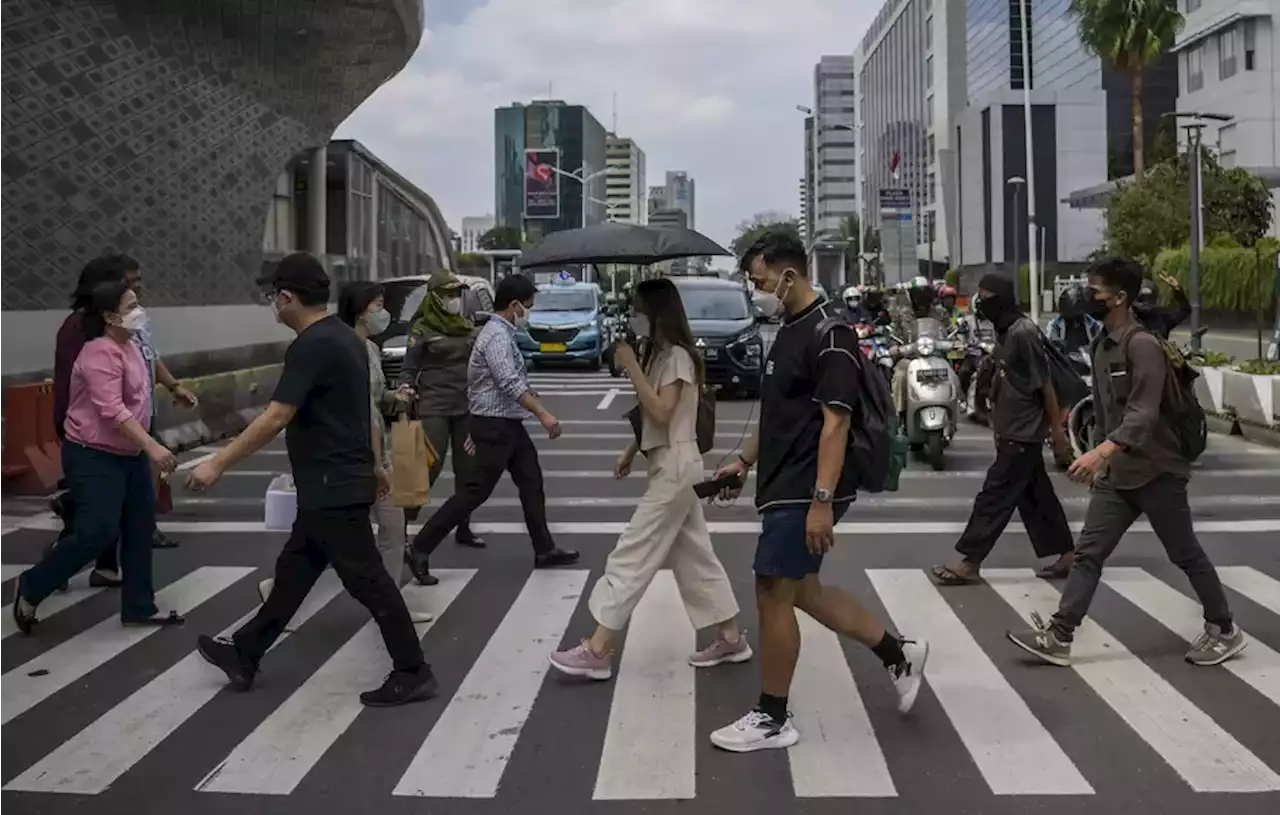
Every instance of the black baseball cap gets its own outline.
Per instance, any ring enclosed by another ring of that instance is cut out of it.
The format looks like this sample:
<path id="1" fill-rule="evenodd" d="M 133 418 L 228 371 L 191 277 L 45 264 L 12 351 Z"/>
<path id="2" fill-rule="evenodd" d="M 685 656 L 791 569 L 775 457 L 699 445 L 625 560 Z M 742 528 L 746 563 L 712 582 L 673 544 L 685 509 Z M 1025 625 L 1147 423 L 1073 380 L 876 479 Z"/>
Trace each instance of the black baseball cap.
<path id="1" fill-rule="evenodd" d="M 320 261 L 311 254 L 304 252 L 297 252 L 284 257 L 271 272 L 258 278 L 256 282 L 260 286 L 278 291 L 312 292 L 327 291 L 330 286 L 330 279 Z"/>

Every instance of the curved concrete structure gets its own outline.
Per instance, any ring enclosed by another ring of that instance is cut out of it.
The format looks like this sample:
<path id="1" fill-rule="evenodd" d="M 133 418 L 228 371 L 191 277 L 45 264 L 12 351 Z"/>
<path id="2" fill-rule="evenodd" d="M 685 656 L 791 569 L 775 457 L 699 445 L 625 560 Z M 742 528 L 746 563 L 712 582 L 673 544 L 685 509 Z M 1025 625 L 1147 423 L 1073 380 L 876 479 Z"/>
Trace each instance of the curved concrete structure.
<path id="1" fill-rule="evenodd" d="M 251 302 L 257 294 L 252 282 L 261 267 L 264 219 L 276 180 L 288 161 L 304 148 L 326 144 L 333 130 L 353 109 L 406 64 L 422 37 L 423 20 L 420 0 L 181 0 L 3 0 L 3 302 L 5 310 L 62 309 L 85 258 L 110 249 L 138 256 L 147 274 L 148 303 L 157 306 L 230 305 Z"/>

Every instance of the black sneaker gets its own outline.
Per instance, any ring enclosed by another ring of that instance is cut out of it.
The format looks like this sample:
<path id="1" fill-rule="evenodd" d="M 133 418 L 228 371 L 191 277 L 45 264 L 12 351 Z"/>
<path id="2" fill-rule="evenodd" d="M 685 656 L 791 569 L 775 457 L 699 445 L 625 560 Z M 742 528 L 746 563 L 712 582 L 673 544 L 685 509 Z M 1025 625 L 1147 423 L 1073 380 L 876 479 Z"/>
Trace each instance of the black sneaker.
<path id="1" fill-rule="evenodd" d="M 457 545 L 469 548 L 482 549 L 487 548 L 487 543 L 484 539 L 469 530 L 460 530 L 455 534 L 455 540 Z"/>
<path id="2" fill-rule="evenodd" d="M 575 550 L 565 550 L 557 548 L 549 552 L 535 555 L 535 568 L 551 568 L 571 565 L 577 563 L 581 554 Z"/>
<path id="3" fill-rule="evenodd" d="M 404 549 L 404 562 L 417 583 L 423 586 L 433 586 L 438 584 L 438 579 L 429 573 L 429 563 L 427 558 L 418 554 L 411 544 Z"/>
<path id="4" fill-rule="evenodd" d="M 239 691 L 248 691 L 252 687 L 257 671 L 256 666 L 241 656 L 232 642 L 213 638 L 208 635 L 200 635 L 197 640 L 197 650 L 205 661 L 221 670 L 225 673 L 232 688 Z"/>
<path id="5" fill-rule="evenodd" d="M 360 693 L 360 700 L 363 705 L 374 707 L 391 707 L 434 698 L 438 689 L 438 683 L 430 667 L 424 664 L 415 671 L 391 671 L 380 688 Z"/>

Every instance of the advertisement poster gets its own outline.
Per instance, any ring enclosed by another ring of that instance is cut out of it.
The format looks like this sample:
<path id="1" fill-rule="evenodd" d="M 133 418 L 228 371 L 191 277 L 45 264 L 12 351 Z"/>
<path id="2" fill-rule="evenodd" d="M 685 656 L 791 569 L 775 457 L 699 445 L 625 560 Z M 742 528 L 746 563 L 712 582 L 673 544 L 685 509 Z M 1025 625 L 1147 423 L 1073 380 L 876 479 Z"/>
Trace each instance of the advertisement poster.
<path id="1" fill-rule="evenodd" d="M 559 149 L 526 149 L 525 154 L 524 199 L 524 217 L 528 219 L 555 219 L 560 217 L 560 176 L 555 170 L 559 168 L 560 154 Z"/>

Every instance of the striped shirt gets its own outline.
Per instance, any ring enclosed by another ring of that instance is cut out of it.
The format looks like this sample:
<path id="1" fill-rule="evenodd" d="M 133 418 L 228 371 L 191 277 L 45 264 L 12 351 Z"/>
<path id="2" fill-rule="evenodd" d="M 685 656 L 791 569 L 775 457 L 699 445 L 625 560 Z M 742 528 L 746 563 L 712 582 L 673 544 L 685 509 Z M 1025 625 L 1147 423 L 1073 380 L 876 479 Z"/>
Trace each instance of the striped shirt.
<path id="1" fill-rule="evenodd" d="M 477 337 L 468 365 L 468 399 L 470 415 L 523 420 L 532 415 L 517 399 L 530 390 L 524 360 L 515 341 L 516 328 L 502 317 L 495 314 L 487 321 Z"/>

